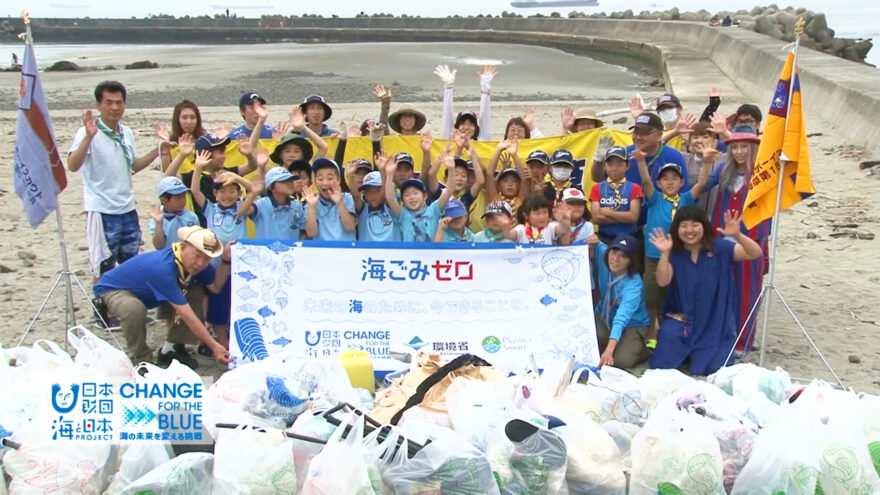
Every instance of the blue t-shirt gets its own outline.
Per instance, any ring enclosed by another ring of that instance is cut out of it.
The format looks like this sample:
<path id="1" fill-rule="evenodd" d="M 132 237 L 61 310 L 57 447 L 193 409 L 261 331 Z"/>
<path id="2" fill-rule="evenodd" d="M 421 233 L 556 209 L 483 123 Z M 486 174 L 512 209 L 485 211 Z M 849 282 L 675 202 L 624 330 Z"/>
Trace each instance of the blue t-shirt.
<path id="1" fill-rule="evenodd" d="M 168 302 L 178 305 L 185 305 L 187 301 L 178 284 L 178 273 L 171 247 L 137 255 L 104 274 L 94 286 L 93 291 L 96 296 L 100 296 L 108 292 L 116 290 L 126 290 L 132 292 L 148 308 L 153 308 L 164 302 Z M 209 264 L 205 269 L 191 277 L 190 284 L 207 285 L 213 283 L 215 276 L 215 268 Z"/>
<path id="2" fill-rule="evenodd" d="M 651 177 L 655 189 L 659 189 L 657 185 L 658 173 L 661 166 L 667 163 L 674 163 L 680 166 L 683 174 L 684 183 L 681 190 L 690 190 L 690 185 L 687 170 L 687 164 L 681 152 L 669 146 L 661 145 L 660 151 L 657 155 L 645 157 Z M 631 157 L 625 176 L 627 180 L 635 181 L 638 184 L 642 185 L 642 180 L 637 161 Z M 638 224 L 643 226 L 646 222 L 646 218 L 647 212 L 644 207 L 641 211 Z M 635 145 L 631 145 L 626 148 L 629 154 L 635 149 Z"/>
<path id="3" fill-rule="evenodd" d="M 216 203 L 206 201 L 205 206 L 203 211 L 207 221 L 207 226 L 225 246 L 232 240 L 242 239 L 247 237 L 247 226 L 244 217 L 238 215 L 237 210 L 242 200 L 238 200 L 231 208 L 222 208 Z M 212 264 L 216 267 L 220 261 L 220 257 L 212 259 Z"/>
<path id="4" fill-rule="evenodd" d="M 286 205 L 277 205 L 270 195 L 259 199 L 254 202 L 255 211 L 251 216 L 256 228 L 255 239 L 274 239 L 299 240 L 302 231 L 305 227 L 306 213 L 301 203 L 290 199 Z"/>
<path id="5" fill-rule="evenodd" d="M 326 124 L 324 124 L 323 123 L 321 132 L 318 135 L 321 137 L 330 137 L 335 136 L 339 134 L 339 131 L 335 130 L 331 128 Z"/>
<path id="6" fill-rule="evenodd" d="M 169 247 L 172 243 L 181 241 L 177 235 L 178 228 L 196 225 L 200 225 L 197 215 L 191 211 L 185 209 L 176 214 L 163 212 L 163 220 L 162 227 L 165 238 L 165 242 L 164 247 Z M 155 220 L 150 219 L 148 229 L 151 237 L 155 234 L 156 226 Z"/>
<path id="7" fill-rule="evenodd" d="M 252 130 L 248 129 L 244 123 L 242 125 L 232 130 L 229 135 L 230 140 L 236 140 L 243 137 L 246 138 L 250 138 L 252 134 Z M 261 130 L 260 139 L 271 139 L 273 136 L 274 127 L 264 124 Z"/>
<path id="8" fill-rule="evenodd" d="M 624 330 L 630 327 L 647 327 L 650 321 L 645 302 L 643 281 L 638 274 L 631 275 L 627 273 L 612 283 L 612 275 L 604 261 L 608 246 L 601 242 L 596 247 L 597 283 L 600 294 L 600 299 L 596 309 L 596 314 L 606 322 L 610 331 L 610 338 L 619 341 Z"/>
<path id="9" fill-rule="evenodd" d="M 438 203 L 435 202 L 430 205 L 417 212 L 412 211 L 401 205 L 401 213 L 398 219 L 400 225 L 402 241 L 407 242 L 432 242 L 438 226 L 440 217 L 444 213 L 439 208 Z"/>
<path id="10" fill-rule="evenodd" d="M 384 203 L 380 208 L 374 210 L 365 202 L 362 208 L 358 215 L 358 239 L 361 241 L 384 242 L 401 241 L 401 236 L 400 228 L 395 222 L 390 208 Z"/>
<path id="11" fill-rule="evenodd" d="M 331 201 L 319 198 L 316 208 L 318 232 L 316 240 L 334 241 L 338 240 L 347 241 L 356 241 L 356 231 L 347 232 L 342 223 L 337 205 Z M 343 201 L 346 208 L 353 216 L 356 214 L 354 200 L 351 194 L 347 192 L 343 194 Z"/>
<path id="12" fill-rule="evenodd" d="M 470 242 L 474 241 L 474 234 L 466 227 L 465 227 L 463 235 L 459 235 L 458 233 L 453 230 L 449 228 L 444 228 L 441 242 Z"/>
<path id="13" fill-rule="evenodd" d="M 673 219 L 672 216 L 673 202 L 666 199 L 661 191 L 655 190 L 653 194 L 646 202 L 647 209 L 646 232 L 650 233 L 656 228 L 661 228 L 663 231 L 668 233 Z M 688 191 L 679 195 L 678 209 L 688 206 L 697 204 L 690 191 Z M 645 253 L 648 258 L 656 259 L 660 259 L 660 251 L 648 240 L 645 244 Z"/>

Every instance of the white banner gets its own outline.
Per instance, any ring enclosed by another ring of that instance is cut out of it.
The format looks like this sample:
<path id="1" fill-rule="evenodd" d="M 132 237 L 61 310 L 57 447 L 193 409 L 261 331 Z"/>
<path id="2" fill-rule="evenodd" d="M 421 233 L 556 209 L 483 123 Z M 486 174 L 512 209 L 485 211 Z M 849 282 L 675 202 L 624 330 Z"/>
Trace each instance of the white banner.
<path id="1" fill-rule="evenodd" d="M 233 246 L 231 353 L 237 365 L 290 349 L 309 356 L 333 356 L 354 347 L 370 352 L 377 373 L 402 369 L 405 365 L 391 357 L 391 353 L 425 352 L 441 354 L 448 360 L 465 353 L 476 354 L 502 369 L 520 370 L 528 366 L 530 354 L 534 354 L 540 366 L 542 359 L 574 359 L 595 367 L 599 360 L 590 287 L 590 266 L 587 246 L 555 247 L 526 247 L 509 244 L 437 244 L 241 241 Z"/>

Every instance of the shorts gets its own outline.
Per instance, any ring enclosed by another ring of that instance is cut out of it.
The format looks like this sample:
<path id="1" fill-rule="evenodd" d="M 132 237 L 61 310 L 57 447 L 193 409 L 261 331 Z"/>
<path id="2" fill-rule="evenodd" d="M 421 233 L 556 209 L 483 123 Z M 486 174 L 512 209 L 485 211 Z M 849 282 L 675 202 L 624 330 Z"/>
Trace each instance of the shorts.
<path id="1" fill-rule="evenodd" d="M 653 258 L 645 257 L 645 267 L 643 279 L 645 290 L 645 299 L 648 310 L 653 310 L 655 315 L 659 317 L 662 313 L 665 303 L 667 295 L 667 288 L 658 286 L 656 279 L 656 273 L 659 260 Z"/>
<path id="2" fill-rule="evenodd" d="M 208 293 L 208 306 L 206 320 L 209 324 L 228 326 L 230 322 L 231 314 L 231 273 L 219 294 Z"/>
<path id="3" fill-rule="evenodd" d="M 123 214 L 115 214 L 101 213 L 102 224 L 110 256 L 101 263 L 100 272 L 102 274 L 129 259 L 137 255 L 140 247 L 141 233 L 137 211 L 133 210 Z"/>

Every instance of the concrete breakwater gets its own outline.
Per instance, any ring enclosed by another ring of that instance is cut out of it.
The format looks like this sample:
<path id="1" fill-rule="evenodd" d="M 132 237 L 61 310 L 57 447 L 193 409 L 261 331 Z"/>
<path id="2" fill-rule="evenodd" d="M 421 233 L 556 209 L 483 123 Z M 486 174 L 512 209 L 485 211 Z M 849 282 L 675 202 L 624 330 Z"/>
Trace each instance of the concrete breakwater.
<path id="1" fill-rule="evenodd" d="M 676 87 L 674 65 L 683 57 L 700 58 L 724 75 L 746 96 L 762 106 L 770 99 L 786 56 L 783 42 L 749 30 L 712 28 L 701 22 L 676 22 L 673 29 L 663 21 L 593 19 L 448 18 L 442 19 L 402 18 L 305 18 L 278 20 L 237 19 L 233 27 L 214 19 L 75 20 L 34 19 L 34 36 L 41 41 L 88 43 L 137 42 L 201 43 L 222 42 L 249 43 L 288 41 L 334 42 L 362 42 L 395 41 L 418 42 L 453 41 L 534 44 L 585 53 L 600 59 L 605 55 L 628 58 L 635 63 L 659 66 L 665 74 L 667 86 L 674 91 Z M 880 112 L 880 70 L 806 48 L 801 50 L 799 61 L 807 111 L 817 114 L 858 143 L 874 147 L 880 142 L 880 126 L 876 126 L 876 117 Z M 706 87 L 715 83 L 706 79 Z"/>

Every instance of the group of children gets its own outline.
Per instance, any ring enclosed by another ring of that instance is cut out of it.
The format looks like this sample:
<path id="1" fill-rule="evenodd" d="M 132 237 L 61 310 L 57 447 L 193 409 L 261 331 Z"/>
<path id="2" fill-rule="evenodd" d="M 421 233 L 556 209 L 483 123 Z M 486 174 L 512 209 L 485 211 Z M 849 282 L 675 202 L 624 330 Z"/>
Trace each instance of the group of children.
<path id="1" fill-rule="evenodd" d="M 202 132 L 196 140 L 183 130 L 176 138 L 178 153 L 174 160 L 163 156 L 166 176 L 157 187 L 162 208 L 150 211 L 153 244 L 157 249 L 174 243 L 176 227 L 202 223 L 224 242 L 247 237 L 247 218 L 253 222 L 257 239 L 389 242 L 510 242 L 535 245 L 589 244 L 598 270 L 594 275 L 597 329 L 603 350 L 601 362 L 628 368 L 646 360 L 657 345 L 657 331 L 665 319 L 666 292 L 658 274 L 664 272 L 663 253 L 654 242 L 645 242 L 644 232 L 669 232 L 678 212 L 695 205 L 719 202 L 713 229 L 721 230 L 725 210 L 741 208 L 758 138 L 754 129 L 737 126 L 722 144 L 716 127 L 688 122 L 677 99 L 668 94 L 658 100 L 657 111 L 638 114 L 632 128 L 634 145 L 624 149 L 603 138 L 591 169 L 595 183 L 590 191 L 580 190 L 573 157 L 569 150 L 533 151 L 524 159 L 518 154 L 518 139 L 529 137 L 531 124 L 514 118 L 485 168 L 473 148 L 480 132 L 475 114 L 463 112 L 456 118 L 450 146 L 434 158 L 430 134 L 423 134 L 421 172 L 416 174 L 414 158 L 406 152 L 386 156 L 378 143 L 384 129 L 377 122 L 362 129 L 373 137 L 375 156 L 355 159 L 343 165 L 326 157 L 327 146 L 321 137 L 336 133 L 323 122 L 331 111 L 321 97 L 309 97 L 300 109 L 296 109 L 272 153 L 260 147 L 259 139 L 265 135 L 268 107 L 255 92 L 242 96 L 242 114 L 249 123 L 238 131 L 240 152 L 249 159 L 245 166 L 225 167 L 225 150 L 230 138 Z M 228 342 L 230 284 L 223 293 L 210 296 L 208 318 L 223 343 Z M 402 134 L 415 134 L 424 124 L 424 116 L 408 106 L 390 119 Z M 602 125 L 591 110 L 563 113 L 564 127 L 572 132 Z M 195 153 L 195 170 L 179 179 L 176 172 L 185 158 Z M 671 148 L 680 134 L 687 134 L 686 156 Z M 339 146 L 344 150 L 345 139 L 355 128 L 341 132 Z M 257 180 L 249 181 L 242 176 L 257 170 Z M 485 210 L 478 209 L 478 196 L 485 195 Z M 193 212 L 188 210 L 187 194 L 191 194 Z M 475 232 L 470 227 L 478 224 L 484 227 Z"/>

